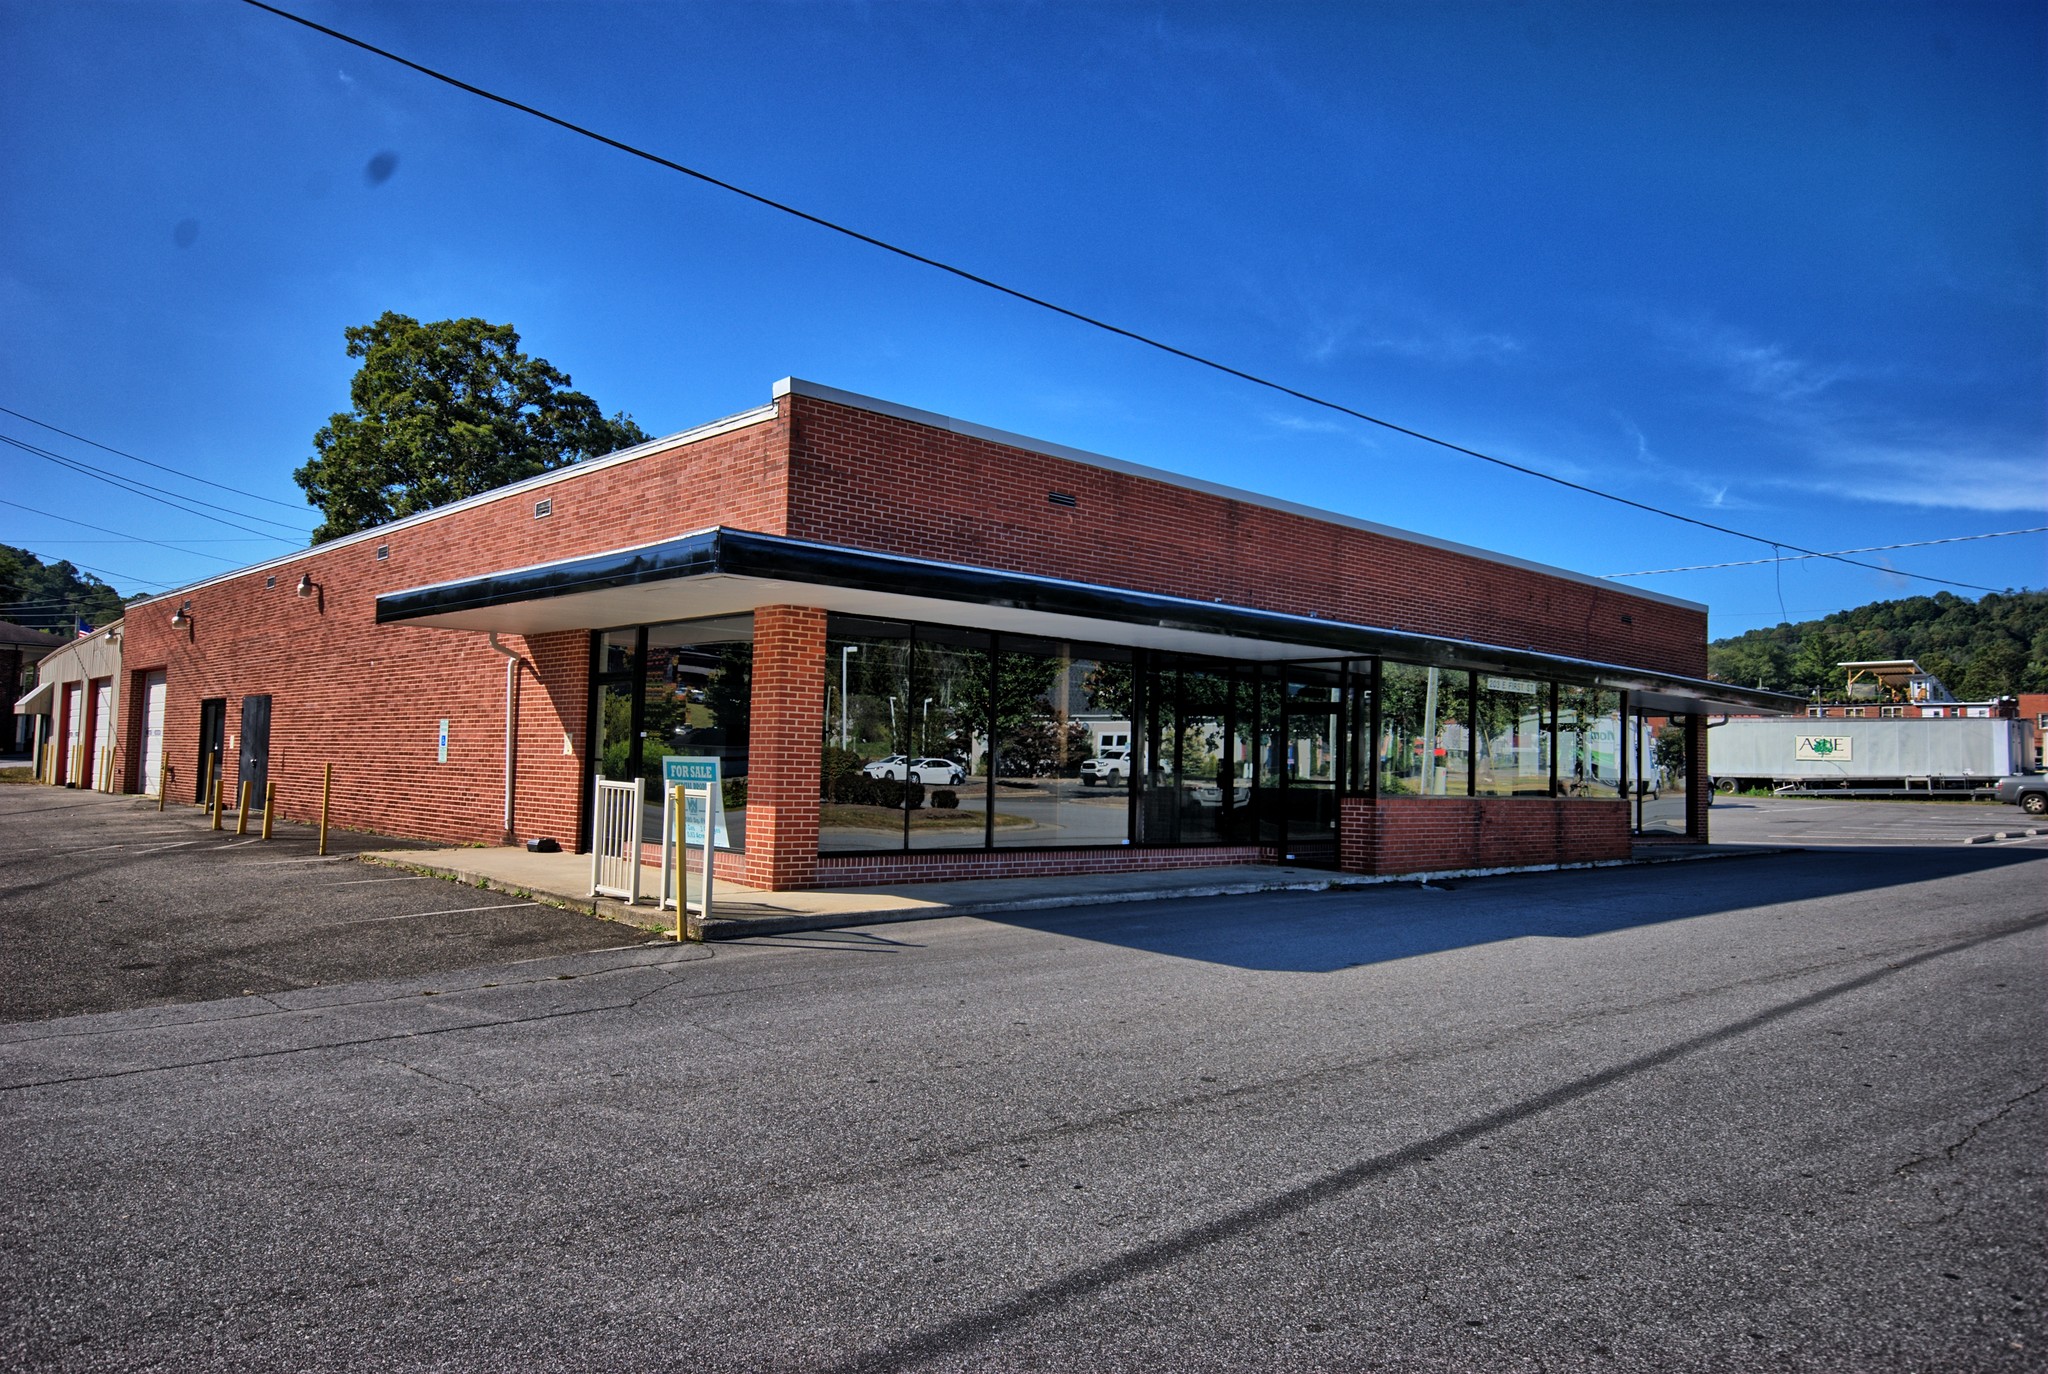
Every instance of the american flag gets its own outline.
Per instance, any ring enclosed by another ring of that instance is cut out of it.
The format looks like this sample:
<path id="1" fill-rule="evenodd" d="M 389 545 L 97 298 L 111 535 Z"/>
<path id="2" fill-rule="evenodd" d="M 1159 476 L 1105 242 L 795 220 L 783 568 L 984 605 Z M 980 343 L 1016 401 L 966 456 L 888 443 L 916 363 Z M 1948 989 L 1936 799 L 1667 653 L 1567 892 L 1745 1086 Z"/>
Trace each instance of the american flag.
<path id="1" fill-rule="evenodd" d="M 94 627 L 81 617 L 75 617 L 76 638 L 82 638 L 89 637 L 94 631 Z"/>

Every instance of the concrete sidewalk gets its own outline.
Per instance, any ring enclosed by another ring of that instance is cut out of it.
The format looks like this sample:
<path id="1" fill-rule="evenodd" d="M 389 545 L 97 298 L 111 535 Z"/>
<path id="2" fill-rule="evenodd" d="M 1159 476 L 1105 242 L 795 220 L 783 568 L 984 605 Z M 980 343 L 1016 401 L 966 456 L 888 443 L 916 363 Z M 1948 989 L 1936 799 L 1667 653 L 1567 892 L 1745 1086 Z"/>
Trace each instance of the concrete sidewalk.
<path id="1" fill-rule="evenodd" d="M 716 887 L 712 920 L 701 924 L 700 938 L 715 940 L 921 919 L 1140 901 L 1294 891 L 1322 891 L 1545 870 L 1480 870 L 1445 873 L 1368 876 L 1289 866 L 1243 865 L 1110 874 L 967 880 L 796 891 L 765 891 L 722 880 Z M 661 876 L 657 867 L 643 865 L 643 899 L 639 905 L 591 895 L 589 855 L 537 854 L 514 848 L 461 848 L 367 852 L 366 861 L 423 872 L 592 914 L 646 930 L 673 932 L 675 913 L 655 906 Z M 1671 862 L 1782 852 L 1781 846 L 1661 846 L 1634 859 L 1564 867 L 1611 867 L 1634 863 Z M 698 893 L 697 873 L 690 873 L 692 900 Z"/>

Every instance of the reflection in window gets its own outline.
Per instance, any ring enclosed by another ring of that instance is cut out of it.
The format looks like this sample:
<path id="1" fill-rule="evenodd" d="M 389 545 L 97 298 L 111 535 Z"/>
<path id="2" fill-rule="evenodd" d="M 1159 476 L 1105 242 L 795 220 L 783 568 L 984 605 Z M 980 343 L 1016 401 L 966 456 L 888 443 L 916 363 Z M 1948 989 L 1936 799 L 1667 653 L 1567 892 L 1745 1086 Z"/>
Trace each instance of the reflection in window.
<path id="1" fill-rule="evenodd" d="M 983 723 L 988 691 L 989 636 L 978 632 L 921 626 L 915 629 L 911 650 L 910 693 L 904 710 L 911 727 L 904 751 L 909 779 L 918 785 L 905 788 L 904 800 L 908 814 L 907 845 L 914 849 L 984 847 L 987 839 L 987 737 Z"/>
<path id="2" fill-rule="evenodd" d="M 999 847 L 1123 844 L 1128 842 L 1132 759 L 1126 740 L 1131 732 L 1131 665 L 1112 657 L 1077 657 L 1072 645 L 1003 636 L 992 684 L 981 696 L 997 742 L 993 787 L 993 843 Z"/>
<path id="3" fill-rule="evenodd" d="M 908 625 L 834 617 L 827 645 L 824 735 L 822 743 L 820 841 L 821 851 L 901 849 L 906 841 L 906 805 L 914 772 L 909 674 L 910 642 Z"/>
<path id="4" fill-rule="evenodd" d="M 1580 686 L 1560 686 L 1559 695 L 1557 748 L 1560 790 L 1564 796 L 1593 799 L 1610 799 L 1620 796 L 1620 694 L 1616 691 Z"/>
<path id="5" fill-rule="evenodd" d="M 647 780 L 645 796 L 659 799 L 663 785 L 663 756 L 706 757 L 719 759 L 727 834 L 733 848 L 743 850 L 751 718 L 752 616 L 649 626 L 642 680 L 642 727 L 640 775 Z"/>
<path id="6" fill-rule="evenodd" d="M 1546 796 L 1551 792 L 1550 686 L 1546 682 L 1482 674 L 1478 680 L 1475 717 L 1478 754 L 1476 769 L 1476 795 L 1497 797 Z"/>
<path id="7" fill-rule="evenodd" d="M 1377 750 L 1381 794 L 1388 796 L 1467 796 L 1470 790 L 1470 732 L 1467 722 L 1471 676 L 1467 671 L 1385 662 L 1382 667 L 1382 728 Z"/>

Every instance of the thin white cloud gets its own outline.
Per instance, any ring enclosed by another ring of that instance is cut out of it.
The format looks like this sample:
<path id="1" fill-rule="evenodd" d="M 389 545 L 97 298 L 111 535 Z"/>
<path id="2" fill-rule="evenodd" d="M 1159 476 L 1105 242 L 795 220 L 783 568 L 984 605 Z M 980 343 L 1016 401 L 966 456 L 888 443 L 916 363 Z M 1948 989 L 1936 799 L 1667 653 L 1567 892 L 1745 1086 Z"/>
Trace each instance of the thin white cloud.
<path id="1" fill-rule="evenodd" d="M 1848 375 L 1849 369 L 1840 364 L 1820 364 L 1798 356 L 1782 344 L 1759 339 L 1732 327 L 1701 318 L 1686 320 L 1664 320 L 1659 329 L 1668 347 L 1696 364 L 1718 374 L 1747 394 L 1781 402 L 1799 402 L 1817 396 Z"/>
<path id="2" fill-rule="evenodd" d="M 1974 440 L 1961 439 L 1952 442 L 1903 445 L 1836 440 L 1815 450 L 1816 470 L 1761 477 L 1760 484 L 1790 490 L 1824 493 L 1838 500 L 1875 502 L 1920 508 L 1988 512 L 2041 512 L 2048 509 L 2048 460 L 2038 453 L 2024 453 Z"/>

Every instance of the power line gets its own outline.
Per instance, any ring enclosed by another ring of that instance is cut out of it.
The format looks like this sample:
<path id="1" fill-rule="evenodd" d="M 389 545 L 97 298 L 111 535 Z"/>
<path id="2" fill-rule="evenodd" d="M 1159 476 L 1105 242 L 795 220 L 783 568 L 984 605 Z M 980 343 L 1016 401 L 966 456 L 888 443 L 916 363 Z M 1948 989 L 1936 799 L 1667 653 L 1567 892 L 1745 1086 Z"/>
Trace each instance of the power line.
<path id="1" fill-rule="evenodd" d="M 138 536 L 126 535 L 119 531 L 109 529 L 0 498 L 0 504 L 47 518 L 108 534 L 120 535 L 127 539 L 172 551 L 234 565 L 235 560 Z"/>
<path id="2" fill-rule="evenodd" d="M 77 441 L 144 465 L 182 477 L 188 480 L 278 506 L 304 515 L 303 506 L 277 500 L 252 492 L 218 483 L 172 467 L 149 460 L 75 433 L 5 406 L 0 406 L 0 413 L 4 413 Z"/>
<path id="3" fill-rule="evenodd" d="M 1776 564 L 1818 557 L 1836 558 L 1846 554 L 1875 552 L 1958 543 L 2048 532 L 2048 525 L 2023 529 L 1913 541 L 1838 551 L 1828 554 L 1803 553 L 1760 559 L 1745 560 L 1626 573 L 1604 574 L 1608 579 L 1619 579 L 1656 576 L 1677 573 Z"/>
<path id="4" fill-rule="evenodd" d="M 174 493 L 153 485 L 126 478 L 0 433 L 0 441 L 68 469 L 93 478 L 143 498 L 213 522 L 285 543 L 293 542 L 279 536 L 209 514 L 180 503 L 187 501 L 216 510 L 230 509 Z M 274 521 L 236 511 L 230 513 L 257 520 L 302 534 L 307 533 Z"/>
<path id="5" fill-rule="evenodd" d="M 1996 589 L 1884 567 L 1814 550 L 1707 521 L 1576 482 L 1419 431 L 1253 373 L 1051 301 L 804 210 L 462 80 L 350 35 L 259 0 L 242 0 L 246 4 L 402 66 L 447 85 L 787 215 L 1003 295 L 1249 383 L 1434 446 L 1624 506 L 1753 542 L 1882 572 L 1977 591 Z"/>
<path id="6" fill-rule="evenodd" d="M 147 587 L 163 588 L 173 584 L 157 580 L 140 578 L 134 575 L 116 572 L 69 560 L 57 560 L 63 562 L 69 562 L 72 566 L 104 577 L 117 578 Z M 107 589 L 119 595 L 118 589 L 107 583 Z"/>

